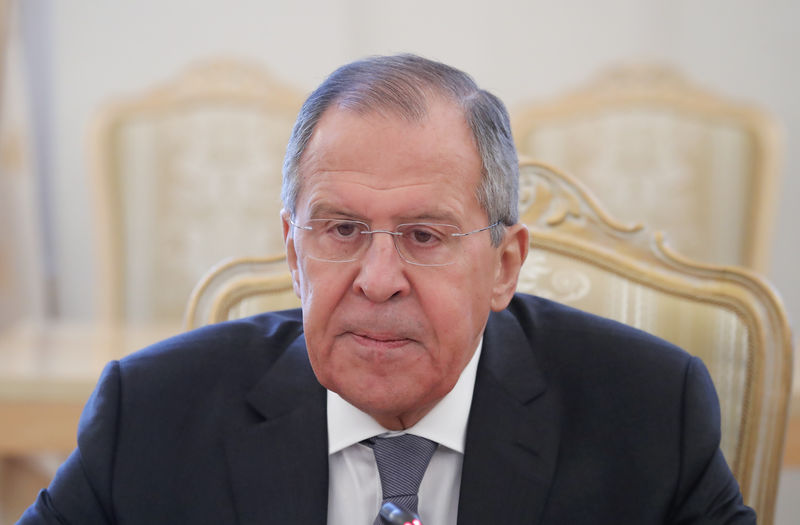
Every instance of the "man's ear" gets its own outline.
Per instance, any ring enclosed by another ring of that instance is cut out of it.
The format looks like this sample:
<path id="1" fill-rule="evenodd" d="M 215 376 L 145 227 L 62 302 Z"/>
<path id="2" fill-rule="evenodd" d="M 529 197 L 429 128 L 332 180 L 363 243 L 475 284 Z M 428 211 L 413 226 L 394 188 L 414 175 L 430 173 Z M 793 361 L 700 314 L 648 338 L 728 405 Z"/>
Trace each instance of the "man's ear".
<path id="1" fill-rule="evenodd" d="M 499 249 L 499 256 L 496 268 L 494 287 L 492 291 L 491 304 L 492 310 L 497 311 L 504 309 L 509 303 L 516 290 L 520 270 L 528 254 L 529 240 L 529 230 L 524 224 L 519 223 L 506 228 L 505 234 Z"/>
<path id="2" fill-rule="evenodd" d="M 301 298 L 300 291 L 299 275 L 297 255 L 295 250 L 294 239 L 292 232 L 292 226 L 289 222 L 290 214 L 287 210 L 283 209 L 281 212 L 281 216 L 283 232 L 283 236 L 285 245 L 287 262 L 289 267 L 292 279 L 294 291 L 297 296 Z"/>

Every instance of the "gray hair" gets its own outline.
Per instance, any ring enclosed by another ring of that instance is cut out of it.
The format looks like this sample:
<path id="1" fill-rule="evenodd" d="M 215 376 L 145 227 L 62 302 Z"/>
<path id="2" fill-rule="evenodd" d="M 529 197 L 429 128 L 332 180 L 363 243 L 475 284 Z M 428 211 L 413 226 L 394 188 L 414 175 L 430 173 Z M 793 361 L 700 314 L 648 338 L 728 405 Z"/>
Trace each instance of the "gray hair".
<path id="1" fill-rule="evenodd" d="M 487 213 L 489 224 L 512 225 L 518 221 L 518 159 L 511 133 L 508 113 L 504 105 L 496 96 L 479 88 L 469 75 L 452 67 L 414 55 L 404 55 L 371 57 L 342 66 L 331 74 L 309 97 L 302 106 L 292 132 L 283 165 L 282 202 L 288 212 L 294 215 L 301 182 L 298 174 L 302 156 L 323 113 L 332 105 L 364 114 L 371 112 L 388 112 L 413 122 L 422 120 L 427 114 L 427 103 L 431 94 L 444 96 L 461 107 L 473 134 L 482 162 L 482 178 L 476 192 L 479 203 Z M 492 244 L 499 245 L 505 228 L 498 227 L 491 230 Z"/>

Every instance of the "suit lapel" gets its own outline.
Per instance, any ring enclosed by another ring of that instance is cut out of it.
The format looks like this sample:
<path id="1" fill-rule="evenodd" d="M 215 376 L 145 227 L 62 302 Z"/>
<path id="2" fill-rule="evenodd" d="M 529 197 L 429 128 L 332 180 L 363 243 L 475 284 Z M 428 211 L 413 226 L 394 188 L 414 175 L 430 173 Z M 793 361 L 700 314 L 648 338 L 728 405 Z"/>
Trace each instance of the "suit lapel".
<path id="1" fill-rule="evenodd" d="M 552 389 L 548 392 L 542 369 L 532 350 L 533 343 L 526 336 L 515 317 L 507 311 L 491 315 L 485 332 L 484 345 L 478 370 L 467 432 L 458 515 L 458 525 L 473 525 L 489 523 L 539 523 L 554 473 L 558 449 L 559 427 L 559 413 Z"/>
<path id="2" fill-rule="evenodd" d="M 289 347 L 247 397 L 247 401 L 259 414 L 256 421 L 234 431 L 227 439 L 226 452 L 230 470 L 234 498 L 240 523 L 286 523 L 325 524 L 327 516 L 328 470 L 326 404 L 325 389 L 318 384 L 308 361 L 304 338 L 300 337 Z"/>

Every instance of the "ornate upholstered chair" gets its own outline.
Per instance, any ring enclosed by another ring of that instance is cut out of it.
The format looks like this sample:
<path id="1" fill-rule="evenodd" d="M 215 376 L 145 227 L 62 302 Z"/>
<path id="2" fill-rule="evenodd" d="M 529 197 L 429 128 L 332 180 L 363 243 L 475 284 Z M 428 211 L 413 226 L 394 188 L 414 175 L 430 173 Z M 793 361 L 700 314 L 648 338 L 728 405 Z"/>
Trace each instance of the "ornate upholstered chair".
<path id="1" fill-rule="evenodd" d="M 185 301 L 193 286 L 207 268 L 229 254 L 282 253 L 281 229 L 268 227 L 279 223 L 281 167 L 288 137 L 304 96 L 277 82 L 256 64 L 219 60 L 191 67 L 172 81 L 133 98 L 112 103 L 101 110 L 91 132 L 90 151 L 97 208 L 100 271 L 99 302 L 106 317 L 134 321 L 180 321 Z"/>
<path id="2" fill-rule="evenodd" d="M 722 417 L 722 448 L 742 488 L 747 503 L 757 508 L 760 523 L 771 524 L 787 425 L 792 369 L 792 343 L 786 317 L 780 300 L 769 285 L 746 269 L 696 264 L 668 249 L 664 236 L 637 224 L 620 223 L 608 215 L 580 182 L 546 165 L 534 162 L 521 163 L 521 218 L 531 229 L 531 251 L 521 273 L 518 290 L 533 293 L 636 326 L 671 341 L 703 359 L 712 376 L 720 398 Z M 197 285 L 188 306 L 185 321 L 186 329 L 269 310 L 298 306 L 284 258 L 230 259 L 215 268 Z"/>
<path id="3" fill-rule="evenodd" d="M 521 163 L 521 220 L 530 226 L 532 237 L 531 251 L 521 273 L 518 289 L 534 293 L 641 328 L 675 343 L 703 359 L 712 376 L 720 398 L 722 414 L 722 448 L 742 488 L 747 503 L 757 508 L 760 523 L 772 523 L 787 422 L 792 373 L 792 339 L 783 305 L 772 287 L 748 269 L 698 264 L 671 250 L 663 235 L 639 224 L 621 223 L 610 216 L 580 182 L 546 165 L 534 162 Z"/>
<path id="4" fill-rule="evenodd" d="M 580 178 L 615 216 L 623 220 L 641 220 L 654 228 L 668 232 L 672 243 L 683 254 L 701 262 L 738 265 L 765 272 L 768 265 L 779 173 L 778 161 L 779 135 L 771 118 L 755 107 L 728 100 L 695 87 L 674 70 L 665 67 L 640 65 L 608 69 L 582 88 L 549 101 L 530 104 L 512 112 L 515 137 L 520 153 L 559 167 Z"/>

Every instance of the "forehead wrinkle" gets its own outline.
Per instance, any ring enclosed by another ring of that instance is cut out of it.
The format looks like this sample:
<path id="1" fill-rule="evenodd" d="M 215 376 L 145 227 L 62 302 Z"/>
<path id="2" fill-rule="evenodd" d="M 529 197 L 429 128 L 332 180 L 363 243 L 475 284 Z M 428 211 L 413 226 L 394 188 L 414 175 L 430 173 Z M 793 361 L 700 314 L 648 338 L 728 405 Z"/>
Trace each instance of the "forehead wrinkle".
<path id="1" fill-rule="evenodd" d="M 303 181 L 312 194 L 318 189 L 312 186 L 329 183 L 336 184 L 340 183 L 353 184 L 378 192 L 385 192 L 400 191 L 439 184 L 439 178 L 453 179 L 445 173 L 431 172 L 428 176 L 402 175 L 395 175 L 391 177 L 378 172 L 374 173 L 345 169 L 319 169 L 303 175 Z M 337 174 L 352 175 L 359 177 L 357 181 L 343 177 L 336 177 Z M 451 181 L 452 186 L 458 184 Z M 415 178 L 419 180 L 414 181 L 410 180 Z"/>
<path id="2" fill-rule="evenodd" d="M 461 221 L 457 210 L 450 210 L 440 202 L 420 206 L 420 212 L 413 209 L 391 214 L 391 219 L 395 225 L 399 224 L 433 222 L 445 224 L 459 225 Z M 336 202 L 340 199 L 331 199 L 312 200 L 308 207 L 308 218 L 331 218 L 344 217 L 368 223 L 372 223 L 374 219 L 356 210 L 346 202 Z"/>

